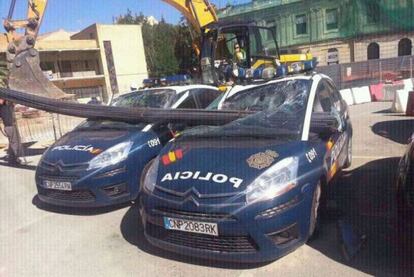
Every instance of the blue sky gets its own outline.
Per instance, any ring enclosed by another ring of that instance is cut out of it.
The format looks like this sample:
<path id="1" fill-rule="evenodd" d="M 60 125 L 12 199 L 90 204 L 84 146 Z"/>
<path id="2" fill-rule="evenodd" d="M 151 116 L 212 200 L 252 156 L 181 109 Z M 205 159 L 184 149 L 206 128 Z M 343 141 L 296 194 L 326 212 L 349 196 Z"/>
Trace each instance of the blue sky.
<path id="1" fill-rule="evenodd" d="M 178 22 L 180 15 L 176 10 L 167 4 L 160 0 L 69 0 L 49 0 L 48 9 L 41 28 L 41 33 L 53 31 L 62 28 L 71 31 L 78 31 L 88 26 L 93 23 L 112 23 L 114 17 L 125 13 L 128 8 L 134 12 L 138 12 L 142 11 L 145 15 L 152 15 L 159 19 L 163 16 L 167 22 L 173 23 Z M 17 0 L 15 18 L 24 18 L 27 0 Z M 11 0 L 0 0 L 0 12 L 1 18 L 6 18 Z M 221 7 L 228 3 L 234 4 L 248 2 L 248 0 L 211 0 L 211 2 Z"/>

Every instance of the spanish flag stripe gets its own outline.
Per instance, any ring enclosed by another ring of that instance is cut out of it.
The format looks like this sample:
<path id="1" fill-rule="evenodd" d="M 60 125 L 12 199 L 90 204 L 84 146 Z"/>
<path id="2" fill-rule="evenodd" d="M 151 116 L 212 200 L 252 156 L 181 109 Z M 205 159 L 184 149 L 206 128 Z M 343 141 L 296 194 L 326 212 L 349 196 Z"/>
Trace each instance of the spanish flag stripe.
<path id="1" fill-rule="evenodd" d="M 182 159 L 183 157 L 182 149 L 179 149 L 175 151 L 176 158 L 178 159 Z"/>
<path id="2" fill-rule="evenodd" d="M 168 155 L 170 162 L 175 162 L 176 160 L 176 156 L 174 152 L 169 152 Z"/>
<path id="3" fill-rule="evenodd" d="M 163 155 L 162 157 L 162 161 L 164 165 L 169 165 L 170 164 L 170 160 L 168 155 Z"/>

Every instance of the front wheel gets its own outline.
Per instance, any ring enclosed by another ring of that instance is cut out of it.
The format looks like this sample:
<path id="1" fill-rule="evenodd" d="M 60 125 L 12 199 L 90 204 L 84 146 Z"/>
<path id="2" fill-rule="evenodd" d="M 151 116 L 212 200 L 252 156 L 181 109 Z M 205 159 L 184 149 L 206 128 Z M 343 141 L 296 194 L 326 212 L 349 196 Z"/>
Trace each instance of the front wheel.
<path id="1" fill-rule="evenodd" d="M 318 219 L 320 203 L 322 191 L 321 184 L 320 180 L 317 184 L 313 194 L 312 205 L 310 218 L 309 231 L 309 237 L 310 239 L 315 235 L 318 223 Z"/>
<path id="2" fill-rule="evenodd" d="M 347 149 L 347 154 L 344 166 L 344 168 L 349 168 L 351 166 L 352 162 L 352 137 L 349 137 L 349 139 Z"/>

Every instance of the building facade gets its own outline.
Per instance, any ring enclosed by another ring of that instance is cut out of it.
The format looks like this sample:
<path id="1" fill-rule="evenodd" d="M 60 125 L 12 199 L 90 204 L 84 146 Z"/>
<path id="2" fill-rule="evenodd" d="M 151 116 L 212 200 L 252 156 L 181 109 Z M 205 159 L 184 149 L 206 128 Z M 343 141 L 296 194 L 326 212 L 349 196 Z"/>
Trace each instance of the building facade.
<path id="1" fill-rule="evenodd" d="M 142 34 L 140 25 L 106 25 L 94 24 L 77 33 L 71 33 L 61 30 L 39 36 L 35 47 L 39 52 L 42 70 L 54 84 L 66 92 L 76 95 L 76 98 L 88 100 L 93 96 L 97 96 L 107 102 L 113 95 L 129 91 L 132 84 L 136 86 L 142 84 L 142 81 L 148 77 Z M 0 54 L 5 52 L 7 45 L 5 41 L 0 41 Z"/>
<path id="2" fill-rule="evenodd" d="M 340 1 L 328 0 L 254 0 L 245 4 L 230 6 L 230 5 L 219 11 L 219 17 L 223 19 L 236 20 L 240 18 L 256 21 L 258 25 L 271 27 L 275 32 L 281 53 L 297 53 L 309 51 L 318 58 L 321 65 L 362 61 L 370 59 L 388 58 L 412 54 L 412 42 L 414 38 L 414 0 L 344 0 Z"/>

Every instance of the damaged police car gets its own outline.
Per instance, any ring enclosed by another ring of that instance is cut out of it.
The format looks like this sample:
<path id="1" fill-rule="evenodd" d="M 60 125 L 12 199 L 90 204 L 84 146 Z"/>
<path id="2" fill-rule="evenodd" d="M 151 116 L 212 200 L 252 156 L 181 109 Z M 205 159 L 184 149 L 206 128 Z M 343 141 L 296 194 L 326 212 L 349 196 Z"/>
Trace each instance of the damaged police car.
<path id="1" fill-rule="evenodd" d="M 220 127 L 202 126 L 187 130 L 167 144 L 156 159 L 147 165 L 141 185 L 140 210 L 146 237 L 151 244 L 170 251 L 203 258 L 241 262 L 259 262 L 273 260 L 293 250 L 307 241 L 316 229 L 322 187 L 330 182 L 341 169 L 350 165 L 352 157 L 352 129 L 347 106 L 329 78 L 319 74 L 292 77 L 276 80 L 241 91 L 223 102 L 223 109 L 249 111 L 253 114 Z"/>
<path id="2" fill-rule="evenodd" d="M 136 199 L 139 189 L 139 182 L 142 170 L 148 162 L 158 155 L 164 144 L 174 136 L 167 124 L 133 124 L 103 120 L 87 120 L 72 131 L 62 137 L 44 153 L 36 170 L 36 183 L 40 200 L 47 203 L 61 206 L 84 207 L 97 207 L 124 203 Z M 121 96 L 113 100 L 111 105 L 123 107 L 174 108 L 205 108 L 218 97 L 222 95 L 216 87 L 199 85 L 168 87 L 135 91 Z"/>

